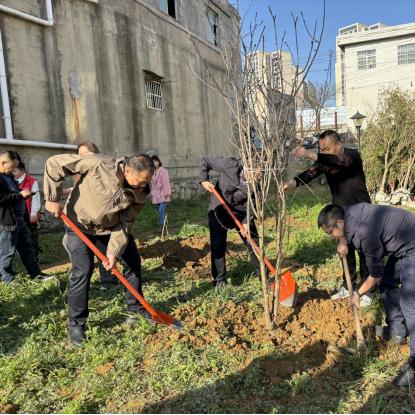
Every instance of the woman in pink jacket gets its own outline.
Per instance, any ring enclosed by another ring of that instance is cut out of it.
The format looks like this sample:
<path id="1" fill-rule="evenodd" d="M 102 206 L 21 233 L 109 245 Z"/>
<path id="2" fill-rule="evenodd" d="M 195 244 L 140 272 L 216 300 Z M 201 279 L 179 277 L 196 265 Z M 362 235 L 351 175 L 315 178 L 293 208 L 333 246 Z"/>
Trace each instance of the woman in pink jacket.
<path id="1" fill-rule="evenodd" d="M 152 203 L 156 205 L 158 209 L 159 215 L 159 224 L 162 228 L 165 220 L 165 218 L 167 205 L 170 200 L 171 194 L 171 186 L 168 171 L 163 167 L 161 162 L 158 156 L 151 156 L 156 169 L 153 175 L 151 185 Z"/>

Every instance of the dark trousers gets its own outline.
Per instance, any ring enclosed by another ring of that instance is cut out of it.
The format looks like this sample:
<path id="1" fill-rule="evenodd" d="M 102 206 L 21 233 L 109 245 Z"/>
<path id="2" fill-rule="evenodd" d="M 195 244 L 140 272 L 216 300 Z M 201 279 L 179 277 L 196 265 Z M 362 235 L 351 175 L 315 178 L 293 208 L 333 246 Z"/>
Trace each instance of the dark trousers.
<path id="1" fill-rule="evenodd" d="M 72 264 L 72 272 L 69 284 L 68 293 L 68 313 L 70 326 L 85 326 L 89 314 L 88 305 L 90 282 L 94 266 L 94 259 L 92 251 L 83 243 L 73 231 L 67 229 L 67 246 Z M 133 287 L 142 295 L 141 266 L 140 256 L 133 237 L 130 234 L 128 244 L 121 258 L 124 268 L 124 276 Z M 95 235 L 88 235 L 88 238 L 96 245 L 99 250 L 105 254 L 110 236 L 108 235 L 99 236 Z M 128 312 L 136 312 L 144 308 L 127 289 L 125 297 Z"/>
<path id="2" fill-rule="evenodd" d="M 100 277 L 101 284 L 105 285 L 106 284 L 113 283 L 117 282 L 117 278 L 109 271 L 107 271 L 100 261 L 98 261 L 98 265 Z M 62 243 L 62 244 L 65 249 L 67 252 L 72 262 L 70 251 L 69 253 L 69 250 L 67 240 L 67 234 L 66 232 L 63 238 Z"/>
<path id="3" fill-rule="evenodd" d="M 16 237 L 15 236 L 15 231 L 8 231 L 0 230 L 0 272 L 2 281 L 7 284 L 14 280 L 14 273 L 12 269 L 12 265 L 14 254 Z"/>
<path id="4" fill-rule="evenodd" d="M 38 260 L 40 250 L 39 245 L 38 228 L 38 224 L 34 224 L 30 223 L 32 224 L 28 224 L 28 226 L 30 233 L 32 241 L 33 246 L 35 253 L 36 260 L 39 262 L 39 258 Z"/>
<path id="5" fill-rule="evenodd" d="M 413 361 L 415 361 L 415 255 L 413 256 L 407 256 L 401 259 L 400 260 L 401 290 L 400 303 L 400 307 L 402 311 L 410 339 L 410 356 Z"/>
<path id="6" fill-rule="evenodd" d="M 347 261 L 349 269 L 352 284 L 353 288 L 357 288 L 357 273 L 356 252 L 359 256 L 360 264 L 359 263 L 360 279 L 361 285 L 367 278 L 369 274 L 364 256 L 362 253 L 356 250 L 353 244 L 348 244 L 348 248 Z M 344 271 L 343 269 L 343 285 L 347 290 L 347 286 Z"/>
<path id="7" fill-rule="evenodd" d="M 98 265 L 99 271 L 101 284 L 117 283 L 117 279 L 109 270 L 108 272 L 99 260 Z"/>
<path id="8" fill-rule="evenodd" d="M 28 227 L 24 220 L 24 218 L 16 217 L 17 222 L 16 249 L 23 264 L 31 277 L 35 277 L 41 273 L 40 267 L 38 263 L 30 232 Z"/>
<path id="9" fill-rule="evenodd" d="M 211 210 L 208 214 L 210 235 L 211 251 L 211 265 L 212 275 L 215 282 L 224 281 L 226 280 L 226 267 L 225 258 L 227 238 L 227 232 L 228 230 L 237 228 L 235 223 L 226 211 L 219 206 L 215 211 Z M 257 274 L 260 275 L 260 264 L 252 248 L 245 238 L 242 235 L 238 228 L 238 232 L 242 240 L 247 247 L 250 255 L 252 264 Z M 252 239 L 258 244 L 258 234 L 256 226 L 253 220 L 250 223 L 250 231 Z"/>
<path id="10" fill-rule="evenodd" d="M 411 255 L 399 259 L 393 256 L 390 256 L 385 267 L 385 274 L 380 283 L 379 288 L 381 293 L 381 297 L 385 310 L 387 322 L 391 332 L 396 335 L 405 336 L 407 330 L 410 337 L 410 355 L 411 359 L 415 360 L 415 255 Z"/>
<path id="11" fill-rule="evenodd" d="M 0 231 L 0 270 L 2 281 L 7 283 L 12 281 L 14 278 L 14 274 L 12 267 L 13 257 L 16 250 L 29 275 L 33 278 L 40 274 L 41 271 L 38 262 L 36 258 L 34 249 L 29 230 L 25 222 L 23 217 L 16 217 L 16 229 L 13 231 Z"/>
<path id="12" fill-rule="evenodd" d="M 385 268 L 384 278 L 382 278 L 379 285 L 379 289 L 386 316 L 386 322 L 391 333 L 401 336 L 406 336 L 405 318 L 401 308 L 401 261 L 392 255 L 388 259 Z"/>

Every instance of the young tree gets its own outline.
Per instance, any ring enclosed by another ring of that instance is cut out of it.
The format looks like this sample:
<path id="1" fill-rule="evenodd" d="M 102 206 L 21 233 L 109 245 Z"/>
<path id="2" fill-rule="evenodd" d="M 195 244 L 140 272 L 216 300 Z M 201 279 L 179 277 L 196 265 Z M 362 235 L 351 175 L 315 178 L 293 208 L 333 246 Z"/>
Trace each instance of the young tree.
<path id="1" fill-rule="evenodd" d="M 230 138 L 245 167 L 249 198 L 248 203 L 248 215 L 252 213 L 256 217 L 259 233 L 259 249 L 257 253 L 261 266 L 261 279 L 265 319 L 269 328 L 272 333 L 276 326 L 278 313 L 280 280 L 283 256 L 283 241 L 286 231 L 286 195 L 284 191 L 284 177 L 288 163 L 289 153 L 295 144 L 295 99 L 315 60 L 321 43 L 325 21 L 325 0 L 322 0 L 322 16 L 320 22 L 315 21 L 310 27 L 303 15 L 297 16 L 292 15 L 293 44 L 289 44 L 286 33 L 279 35 L 277 15 L 269 8 L 272 24 L 272 28 L 267 28 L 257 15 L 249 27 L 248 33 L 242 33 L 243 23 L 233 22 L 232 27 L 239 27 L 239 32 L 234 34 L 233 42 L 221 46 L 220 51 L 226 71 L 226 80 L 219 80 L 208 76 L 202 77 L 195 68 L 194 72 L 205 85 L 221 93 L 228 105 L 234 125 L 234 136 Z M 266 270 L 263 258 L 265 251 L 265 221 L 269 205 L 273 205 L 272 212 L 276 225 L 275 239 L 277 248 L 275 286 L 274 292 L 269 293 Z M 287 65 L 283 59 L 283 50 L 290 51 L 294 61 L 294 66 L 287 71 Z M 309 45 L 306 51 L 299 46 L 299 31 L 303 31 L 309 39 Z M 265 43 L 272 43 L 275 53 L 271 54 L 266 51 Z M 302 69 L 298 66 L 301 61 Z"/>

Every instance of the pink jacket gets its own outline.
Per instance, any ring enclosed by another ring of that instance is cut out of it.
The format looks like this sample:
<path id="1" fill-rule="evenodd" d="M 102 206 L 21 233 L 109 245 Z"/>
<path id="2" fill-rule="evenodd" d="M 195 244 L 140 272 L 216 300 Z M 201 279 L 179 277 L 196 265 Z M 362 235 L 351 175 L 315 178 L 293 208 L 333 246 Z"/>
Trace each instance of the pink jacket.
<path id="1" fill-rule="evenodd" d="M 170 201 L 171 192 L 171 188 L 169 176 L 168 171 L 163 167 L 159 167 L 154 173 L 151 184 L 152 203 L 157 204 Z"/>

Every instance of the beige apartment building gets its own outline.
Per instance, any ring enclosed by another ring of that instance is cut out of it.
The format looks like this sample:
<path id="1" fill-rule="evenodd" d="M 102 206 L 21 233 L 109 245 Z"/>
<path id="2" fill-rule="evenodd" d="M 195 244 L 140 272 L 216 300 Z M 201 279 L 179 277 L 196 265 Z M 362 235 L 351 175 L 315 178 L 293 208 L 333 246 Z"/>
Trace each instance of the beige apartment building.
<path id="1" fill-rule="evenodd" d="M 415 23 L 391 26 L 379 23 L 368 26 L 361 23 L 357 23 L 340 29 L 336 41 L 336 105 L 341 106 L 346 106 L 348 111 L 348 118 L 358 111 L 370 118 L 376 111 L 378 95 L 383 89 L 393 86 L 398 86 L 404 90 L 415 91 Z M 349 126 L 353 132 L 354 130 L 352 121 L 348 119 Z"/>
<path id="2" fill-rule="evenodd" d="M 258 83 L 267 90 L 268 99 L 265 100 L 263 93 L 258 93 L 255 105 L 257 115 L 259 118 L 268 116 L 270 109 L 267 100 L 283 106 L 287 112 L 289 129 L 294 128 L 295 122 L 295 113 L 296 109 L 304 109 L 308 104 L 310 95 L 315 96 L 317 90 L 312 83 L 305 79 L 300 73 L 296 76 L 297 67 L 293 65 L 293 61 L 291 52 L 279 50 L 272 52 L 259 51 L 251 54 L 248 61 L 249 65 L 248 70 L 252 70 Z M 290 101 L 290 96 L 296 90 L 296 95 L 295 100 Z"/>

